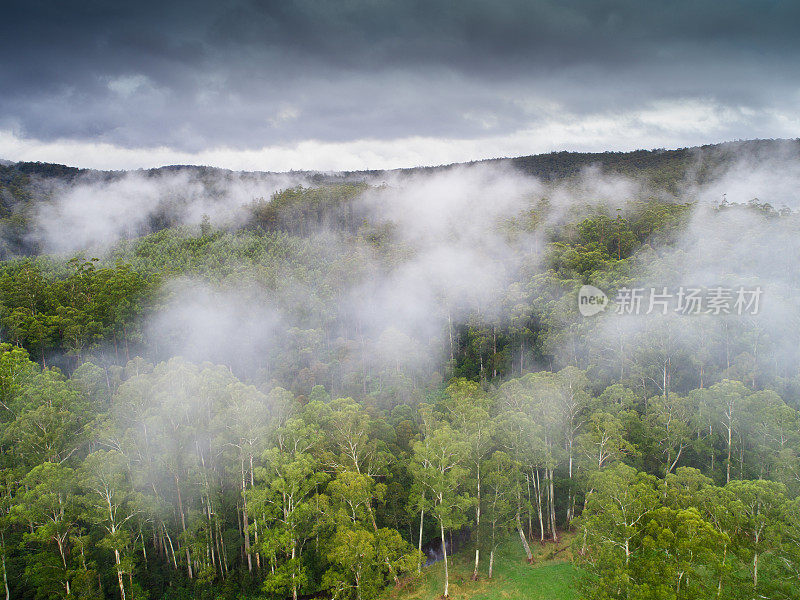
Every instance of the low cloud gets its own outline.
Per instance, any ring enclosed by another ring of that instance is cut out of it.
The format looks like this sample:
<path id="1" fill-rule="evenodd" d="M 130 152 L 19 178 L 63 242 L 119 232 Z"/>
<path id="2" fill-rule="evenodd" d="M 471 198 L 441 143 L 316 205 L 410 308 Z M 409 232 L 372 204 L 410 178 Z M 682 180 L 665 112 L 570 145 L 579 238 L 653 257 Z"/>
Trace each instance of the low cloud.
<path id="1" fill-rule="evenodd" d="M 268 198 L 278 190 L 306 183 L 305 177 L 288 174 L 258 175 L 212 172 L 206 176 L 196 170 L 152 172 L 133 172 L 114 174 L 91 173 L 69 183 L 58 180 L 45 180 L 50 200 L 38 204 L 31 238 L 47 252 L 70 253 L 82 250 L 101 250 L 123 239 L 138 237 L 163 226 L 198 225 L 206 215 L 218 226 L 235 226 L 242 223 L 246 216 L 244 208 L 256 198 Z"/>

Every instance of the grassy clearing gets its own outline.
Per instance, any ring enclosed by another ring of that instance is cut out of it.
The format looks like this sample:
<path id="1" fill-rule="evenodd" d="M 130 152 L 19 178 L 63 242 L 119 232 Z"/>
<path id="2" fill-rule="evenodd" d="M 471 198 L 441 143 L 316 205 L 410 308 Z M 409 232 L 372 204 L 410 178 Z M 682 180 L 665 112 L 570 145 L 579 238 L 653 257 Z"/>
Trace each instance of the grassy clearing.
<path id="1" fill-rule="evenodd" d="M 557 545 L 549 544 L 542 546 L 533 543 L 531 547 L 535 554 L 533 565 L 527 564 L 524 552 L 518 539 L 511 537 L 501 545 L 495 556 L 494 572 L 491 580 L 487 579 L 488 567 L 488 555 L 482 561 L 479 581 L 470 581 L 474 560 L 474 551 L 465 550 L 455 555 L 450 566 L 450 598 L 455 600 L 576 600 L 578 596 L 573 586 L 579 571 L 573 566 L 568 546 L 571 539 L 567 538 Z M 443 591 L 444 568 L 441 562 L 424 569 L 420 579 L 409 583 L 403 588 L 390 590 L 383 596 L 383 600 L 431 600 L 440 598 Z"/>

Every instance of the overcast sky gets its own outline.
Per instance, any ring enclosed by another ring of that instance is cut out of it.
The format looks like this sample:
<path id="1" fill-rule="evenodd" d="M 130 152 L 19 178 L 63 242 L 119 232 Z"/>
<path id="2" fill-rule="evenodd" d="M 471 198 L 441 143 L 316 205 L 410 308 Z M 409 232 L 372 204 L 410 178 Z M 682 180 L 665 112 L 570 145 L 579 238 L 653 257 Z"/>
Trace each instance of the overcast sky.
<path id="1" fill-rule="evenodd" d="M 133 168 L 186 162 L 256 170 L 386 168 L 563 150 L 594 150 L 675 147 L 744 138 L 800 136 L 800 2 L 794 0 L 276 0 L 208 1 L 6 0 L 0 20 L 0 159 L 50 161 L 97 168 Z"/>

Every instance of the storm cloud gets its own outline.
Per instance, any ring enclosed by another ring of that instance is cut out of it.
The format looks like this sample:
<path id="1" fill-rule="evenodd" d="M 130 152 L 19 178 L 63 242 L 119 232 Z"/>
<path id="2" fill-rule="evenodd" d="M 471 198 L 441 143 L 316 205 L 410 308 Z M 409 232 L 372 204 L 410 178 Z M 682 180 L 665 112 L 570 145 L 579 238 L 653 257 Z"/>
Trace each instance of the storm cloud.
<path id="1" fill-rule="evenodd" d="M 0 26 L 0 155 L 16 160 L 68 156 L 84 161 L 81 166 L 116 167 L 154 166 L 154 162 L 204 162 L 234 168 L 379 168 L 566 149 L 591 150 L 684 145 L 748 137 L 795 137 L 800 123 L 795 111 L 800 95 L 800 44 L 796 36 L 800 7 L 796 2 L 771 0 L 641 2 L 636 0 L 564 1 L 498 0 L 427 1 L 349 0 L 345 2 L 244 0 L 237 2 L 8 2 Z"/>

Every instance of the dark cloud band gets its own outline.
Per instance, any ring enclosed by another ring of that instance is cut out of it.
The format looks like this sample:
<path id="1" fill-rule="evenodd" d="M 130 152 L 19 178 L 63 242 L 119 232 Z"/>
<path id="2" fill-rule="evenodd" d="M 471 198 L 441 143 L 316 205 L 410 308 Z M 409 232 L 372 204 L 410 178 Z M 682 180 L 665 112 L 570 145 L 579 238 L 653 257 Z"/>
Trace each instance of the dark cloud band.
<path id="1" fill-rule="evenodd" d="M 578 115 L 638 110 L 655 101 L 699 99 L 754 112 L 788 110 L 796 106 L 800 65 L 796 27 L 800 22 L 800 3 L 774 0 L 640 2 L 636 0 L 539 1 L 411 0 L 286 1 L 254 0 L 238 2 L 6 2 L 0 31 L 0 127 L 23 137 L 101 141 L 124 147 L 165 146 L 191 152 L 219 146 L 243 149 L 294 143 L 310 139 L 333 142 L 418 136 L 465 139 L 504 135 L 549 122 L 555 111 Z M 740 136 L 759 135 L 758 123 Z"/>

